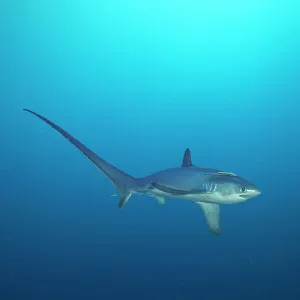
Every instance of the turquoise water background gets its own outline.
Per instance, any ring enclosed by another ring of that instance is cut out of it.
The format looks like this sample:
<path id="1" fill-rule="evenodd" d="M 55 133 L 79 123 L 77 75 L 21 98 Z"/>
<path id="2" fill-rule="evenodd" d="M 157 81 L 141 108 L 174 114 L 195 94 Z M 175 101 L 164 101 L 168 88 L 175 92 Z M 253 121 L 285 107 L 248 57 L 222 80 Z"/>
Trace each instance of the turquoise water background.
<path id="1" fill-rule="evenodd" d="M 100 299 L 300 299 L 299 275 L 300 267 L 299 185 L 300 149 L 300 2 L 295 0 L 211 1 L 136 1 L 94 0 L 62 1 L 5 0 L 0 2 L 0 101 L 0 132 L 1 136 L 0 179 L 1 194 L 0 209 L 0 300 Z M 191 148 L 194 164 L 233 172 L 254 182 L 262 191 L 261 195 L 244 203 L 221 206 L 222 234 L 216 238 L 207 229 L 202 211 L 195 204 L 179 200 L 166 199 L 164 207 L 148 196 L 132 197 L 123 209 L 118 209 L 118 198 L 109 196 L 116 191 L 109 181 L 78 151 L 49 127 L 20 109 L 32 109 L 60 125 L 110 163 L 136 177 L 181 164 L 182 155 L 187 147 Z"/>

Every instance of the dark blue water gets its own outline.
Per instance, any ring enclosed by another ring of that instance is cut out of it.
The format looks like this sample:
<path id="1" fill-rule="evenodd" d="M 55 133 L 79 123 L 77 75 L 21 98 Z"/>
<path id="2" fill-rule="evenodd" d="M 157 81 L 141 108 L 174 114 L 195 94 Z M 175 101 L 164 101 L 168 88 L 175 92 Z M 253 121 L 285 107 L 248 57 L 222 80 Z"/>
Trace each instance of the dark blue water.
<path id="1" fill-rule="evenodd" d="M 300 79 L 300 13 L 298 1 L 255 0 L 248 3 L 241 1 L 92 1 L 27 1 L 2 1 L 0 5 L 1 34 L 0 129 L 1 143 L 0 156 L 0 229 L 1 233 L 0 256 L 0 300 L 107 299 L 299 299 L 300 243 L 299 209 L 300 123 L 299 119 Z M 115 192 L 112 185 L 91 163 L 63 138 L 39 120 L 22 111 L 24 107 L 41 113 L 64 128 L 112 164 L 136 177 L 170 167 L 179 166 L 185 149 L 191 148 L 194 164 L 233 172 L 254 182 L 264 193 L 244 203 L 221 207 L 222 235 L 216 238 L 208 231 L 201 209 L 194 204 L 180 200 L 167 199 L 164 207 L 148 196 L 133 196 L 122 210 L 118 208 L 118 198 L 109 196 Z"/>

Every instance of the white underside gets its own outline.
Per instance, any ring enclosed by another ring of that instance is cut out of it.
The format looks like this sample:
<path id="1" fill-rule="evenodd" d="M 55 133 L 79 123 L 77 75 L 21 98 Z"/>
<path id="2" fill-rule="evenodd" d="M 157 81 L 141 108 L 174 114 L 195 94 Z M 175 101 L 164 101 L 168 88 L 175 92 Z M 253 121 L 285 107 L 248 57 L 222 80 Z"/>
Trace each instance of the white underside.
<path id="1" fill-rule="evenodd" d="M 206 199 L 205 203 L 204 200 L 200 202 L 198 198 L 196 200 L 192 197 L 185 196 L 183 199 L 195 202 L 195 203 L 201 207 L 205 217 L 206 223 L 208 227 L 211 232 L 217 235 L 219 235 L 221 231 L 220 224 L 220 205 L 217 203 L 207 202 L 207 201 L 211 201 L 210 199 Z M 151 196 L 155 198 L 159 204 L 164 204 L 164 198 L 162 195 L 158 196 L 153 193 L 152 195 L 152 192 L 150 196 Z M 168 197 L 170 198 L 169 194 L 163 193 Z M 180 197 L 170 197 L 173 198 L 182 198 Z"/>
<path id="2" fill-rule="evenodd" d="M 220 204 L 232 204 L 242 202 L 247 200 L 239 196 L 233 197 L 225 197 L 217 192 L 201 194 L 189 195 L 172 195 L 162 191 L 158 189 L 153 189 L 144 193 L 139 193 L 135 191 L 130 191 L 134 194 L 138 194 L 140 195 L 145 194 L 156 198 L 157 202 L 162 205 L 165 204 L 164 198 L 176 198 L 195 202 L 198 205 L 202 208 L 205 217 L 206 223 L 210 231 L 215 234 L 219 235 L 221 231 L 220 224 Z"/>
<path id="3" fill-rule="evenodd" d="M 229 197 L 224 196 L 217 192 L 201 194 L 197 194 L 193 195 L 194 194 L 184 195 L 176 195 L 172 194 L 172 195 L 157 189 L 152 189 L 150 193 L 148 190 L 146 194 L 156 197 L 174 198 L 192 201 L 197 202 L 211 203 L 218 204 L 233 204 L 242 202 L 246 201 L 246 199 L 238 196 L 227 196 Z"/>

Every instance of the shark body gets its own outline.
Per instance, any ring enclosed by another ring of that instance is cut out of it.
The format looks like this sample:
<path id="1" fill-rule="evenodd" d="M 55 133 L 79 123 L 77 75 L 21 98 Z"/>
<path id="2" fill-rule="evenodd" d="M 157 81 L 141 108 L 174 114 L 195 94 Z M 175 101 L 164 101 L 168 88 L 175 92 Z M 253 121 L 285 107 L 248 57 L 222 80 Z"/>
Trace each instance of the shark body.
<path id="1" fill-rule="evenodd" d="M 164 204 L 164 198 L 180 198 L 186 200 L 192 201 L 199 205 L 203 210 L 208 227 L 210 231 L 217 235 L 220 235 L 220 204 L 230 204 L 242 202 L 254 197 L 261 193 L 254 184 L 232 173 L 214 169 L 198 167 L 192 164 L 191 153 L 188 147 L 183 156 L 182 165 L 176 168 L 169 168 L 142 178 L 135 178 L 126 173 L 107 162 L 59 126 L 37 113 L 27 109 L 24 110 L 34 115 L 49 125 L 63 136 L 86 156 L 113 184 L 117 190 L 120 197 L 119 203 L 119 207 L 122 208 L 133 194 L 146 194 L 156 198 L 159 204 Z"/>

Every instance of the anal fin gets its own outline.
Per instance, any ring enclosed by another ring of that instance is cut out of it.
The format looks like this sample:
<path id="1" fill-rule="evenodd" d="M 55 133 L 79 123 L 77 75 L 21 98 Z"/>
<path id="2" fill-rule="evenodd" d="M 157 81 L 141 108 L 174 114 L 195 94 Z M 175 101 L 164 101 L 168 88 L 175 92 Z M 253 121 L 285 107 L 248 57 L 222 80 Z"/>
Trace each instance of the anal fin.
<path id="1" fill-rule="evenodd" d="M 157 196 L 155 197 L 157 200 L 158 204 L 162 205 L 166 204 L 165 203 L 164 197 Z"/>
<path id="2" fill-rule="evenodd" d="M 221 205 L 212 203 L 194 202 L 199 205 L 200 205 L 204 213 L 207 225 L 210 231 L 216 235 L 220 235 L 221 230 L 220 225 L 220 206 Z"/>

